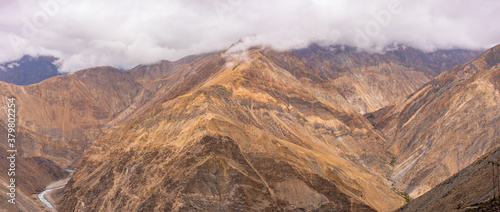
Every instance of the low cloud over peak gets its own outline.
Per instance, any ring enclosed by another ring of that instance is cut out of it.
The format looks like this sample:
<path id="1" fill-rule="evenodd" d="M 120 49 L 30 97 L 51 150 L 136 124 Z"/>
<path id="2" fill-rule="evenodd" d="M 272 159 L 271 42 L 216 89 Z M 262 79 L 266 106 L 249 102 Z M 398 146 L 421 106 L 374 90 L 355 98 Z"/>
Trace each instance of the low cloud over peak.
<path id="1" fill-rule="evenodd" d="M 333 1 L 321 0 L 297 0 L 293 1 L 277 0 L 266 1 L 220 0 L 209 1 L 197 0 L 171 0 L 167 1 L 153 0 L 127 2 L 115 0 L 105 1 L 89 0 L 85 1 L 67 0 L 33 0 L 13 1 L 2 0 L 2 6 L 0 10 L 4 17 L 0 21 L 0 62 L 16 59 L 25 54 L 47 54 L 62 58 L 62 71 L 71 72 L 92 66 L 109 65 L 126 69 L 141 63 L 149 63 L 163 59 L 175 60 L 187 55 L 221 50 L 240 40 L 242 46 L 266 45 L 280 50 L 305 47 L 312 43 L 323 45 L 344 44 L 372 51 L 380 51 L 395 42 L 401 43 L 427 51 L 456 48 L 479 49 L 490 47 L 500 42 L 500 27 L 495 24 L 500 18 L 500 2 L 495 0 L 471 1 L 438 0 L 410 1 L 388 0 Z"/>

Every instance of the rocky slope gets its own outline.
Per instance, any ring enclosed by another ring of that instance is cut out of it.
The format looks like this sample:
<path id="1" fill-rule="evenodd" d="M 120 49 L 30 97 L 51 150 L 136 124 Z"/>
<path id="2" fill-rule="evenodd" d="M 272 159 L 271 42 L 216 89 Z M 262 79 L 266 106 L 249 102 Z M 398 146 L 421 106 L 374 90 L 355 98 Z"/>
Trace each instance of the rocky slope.
<path id="1" fill-rule="evenodd" d="M 128 71 L 122 71 L 109 67 L 98 67 L 50 78 L 34 85 L 20 86 L 0 82 L 0 99 L 15 96 L 18 100 L 18 121 L 20 160 L 22 185 L 20 191 L 26 208 L 17 210 L 31 211 L 36 206 L 31 195 L 53 181 L 64 178 L 67 174 L 61 168 L 78 166 L 82 157 L 97 138 L 98 141 L 90 151 L 75 179 L 62 202 L 64 209 L 112 209 L 118 202 L 105 207 L 104 202 L 124 201 L 137 198 L 141 201 L 127 203 L 120 209 L 179 208 L 211 207 L 229 210 L 238 207 L 249 209 L 301 209 L 390 210 L 402 205 L 402 200 L 392 192 L 384 175 L 390 171 L 390 156 L 385 154 L 386 138 L 358 112 L 368 108 L 364 102 L 397 101 L 392 95 L 404 95 L 394 93 L 373 97 L 378 92 L 393 92 L 387 86 L 391 75 L 408 83 L 429 80 L 416 76 L 432 76 L 429 70 L 415 72 L 421 59 L 408 53 L 403 57 L 375 55 L 347 51 L 336 56 L 321 52 L 317 54 L 340 66 L 324 66 L 311 56 L 309 62 L 291 52 L 277 52 L 267 49 L 253 48 L 249 62 L 236 60 L 226 51 L 187 57 L 175 62 L 163 61 L 154 64 L 140 65 Z M 449 60 L 438 60 L 433 63 L 443 67 L 461 60 L 474 52 L 444 53 Z M 208 176 L 218 176 L 214 172 L 228 174 L 223 182 L 196 182 Z M 107 184 L 109 179 L 114 179 L 112 190 L 99 190 L 98 185 Z M 355 95 L 344 86 L 350 83 L 357 84 Z M 156 198 L 170 198 L 170 204 L 160 204 Z M 89 202 L 90 194 L 102 197 L 96 202 Z M 384 79 L 372 81 L 368 79 L 383 73 Z M 358 78 L 347 78 L 342 74 L 353 72 Z M 96 163 L 102 155 L 110 164 Z M 163 191 L 170 186 L 180 195 Z M 216 205 L 214 200 L 225 200 L 226 204 Z M 147 191 L 139 197 L 129 193 Z M 148 166 L 145 161 L 156 161 L 155 166 Z M 150 148 L 142 144 L 144 140 L 153 144 Z M 184 153 L 188 150 L 200 154 L 196 156 Z M 92 174 L 92 167 L 100 167 L 100 171 Z M 6 144 L 1 143 L 0 152 L 5 152 Z M 9 164 L 0 163 L 0 169 L 5 169 Z M 153 176 L 139 170 L 152 170 Z M 150 181 L 141 180 L 143 176 L 152 177 Z M 235 200 L 242 200 L 246 204 L 238 205 Z M 384 104 L 373 104 L 373 110 Z M 0 133 L 7 128 L 0 124 Z M 311 197 L 303 199 L 304 191 Z M 5 108 L 6 101 L 0 103 L 1 108 Z M 215 148 L 225 144 L 227 149 Z M 332 185 L 324 189 L 320 184 Z M 108 136 L 119 136 L 117 141 Z M 130 173 L 128 168 L 140 171 Z M 384 88 L 374 92 L 376 86 Z M 114 171 L 113 166 L 119 167 L 126 166 Z M 196 187 L 188 189 L 195 181 Z M 147 196 L 152 191 L 156 197 Z M 96 175 L 104 182 L 96 181 Z M 198 197 L 201 191 L 206 197 Z M 284 174 L 274 176 L 278 171 Z M 0 119 L 5 120 L 3 112 Z M 2 175 L 0 181 L 6 182 Z"/>
<path id="2" fill-rule="evenodd" d="M 381 153 L 384 140 L 358 112 L 334 89 L 321 87 L 322 78 L 293 54 L 276 52 L 265 49 L 254 49 L 249 52 L 249 61 L 228 61 L 223 52 L 210 60 L 203 61 L 193 76 L 183 80 L 182 86 L 170 91 L 163 102 L 155 105 L 125 122 L 109 130 L 94 143 L 65 191 L 65 196 L 61 203 L 63 211 L 117 211 L 188 210 L 245 211 L 302 210 L 385 211 L 397 208 L 404 201 L 387 186 L 385 179 L 369 168 L 387 170 L 389 158 Z"/>
<path id="3" fill-rule="evenodd" d="M 32 194 L 41 189 L 47 184 L 60 178 L 67 176 L 67 173 L 56 164 L 42 157 L 37 157 L 29 156 L 18 146 L 18 155 L 16 156 L 15 167 L 16 190 L 15 205 L 8 203 L 8 199 L 12 199 L 6 194 L 10 192 L 8 187 L 10 178 L 7 174 L 10 163 L 7 157 L 9 157 L 6 146 L 7 141 L 0 144 L 0 156 L 3 160 L 0 160 L 0 166 L 3 171 L 0 177 L 0 191 L 3 195 L 0 195 L 0 207 L 5 211 L 38 211 L 40 206 Z M 23 133 L 19 133 L 15 136 L 20 140 L 26 140 L 28 135 Z M 0 125 L 0 134 L 7 136 L 6 126 Z"/>
<path id="4" fill-rule="evenodd" d="M 6 82 L 18 85 L 27 85 L 37 83 L 49 78 L 59 75 L 58 68 L 54 64 L 54 60 L 58 59 L 50 56 L 40 56 L 35 58 L 30 56 L 25 56 L 18 60 L 0 64 L 0 81 Z"/>
<path id="5" fill-rule="evenodd" d="M 419 196 L 473 162 L 486 153 L 500 146 L 500 132 L 496 129 L 500 129 L 500 70 L 498 66 L 500 59 L 500 46 L 496 46 L 480 55 L 475 59 L 461 66 L 456 67 L 440 75 L 434 80 L 428 83 L 405 100 L 399 103 L 368 115 L 371 119 L 375 127 L 383 131 L 388 140 L 388 150 L 397 157 L 392 179 L 396 181 L 397 188 L 407 192 L 413 197 Z"/>
<path id="6" fill-rule="evenodd" d="M 497 190 L 500 177 L 500 173 L 497 173 L 500 169 L 495 165 L 492 166 L 491 162 L 496 164 L 500 164 L 500 148 L 483 156 L 473 163 L 429 191 L 396 211 L 498 211 L 500 208 L 498 204 L 498 199 L 495 201 L 491 201 L 494 195 L 494 191 L 495 187 L 493 183 L 497 183 Z M 497 175 L 493 176 L 494 169 Z"/>
<path id="7" fill-rule="evenodd" d="M 137 100 L 141 98 L 140 85 L 117 69 L 103 67 L 89 70 L 84 70 L 77 73 L 53 77 L 40 83 L 27 86 L 21 86 L 0 82 L 0 107 L 5 109 L 8 97 L 16 96 L 16 111 L 17 117 L 16 132 L 18 156 L 15 164 L 20 168 L 16 172 L 16 178 L 18 182 L 18 194 L 21 199 L 31 199 L 33 194 L 45 188 L 50 182 L 64 178 L 68 174 L 62 169 L 68 166 L 75 166 L 93 141 L 114 117 Z M 6 158 L 7 142 L 1 142 L 0 147 L 2 158 Z M 6 160 L 1 160 L 0 169 L 6 170 L 9 165 Z M 0 132 L 5 132 L 7 127 L 3 122 L 0 126 Z M 6 113 L 0 113 L 0 120 L 7 120 Z M 15 209 L 19 210 L 28 206 L 28 203 L 19 202 L 23 206 Z M 7 181 L 6 176 L 2 175 L 2 181 Z M 2 201 L 1 205 L 6 206 L 8 202 Z"/>
<path id="8" fill-rule="evenodd" d="M 16 97 L 18 128 L 19 132 L 28 135 L 18 144 L 27 155 L 42 156 L 47 158 L 62 166 L 70 165 L 81 157 L 86 149 L 100 132 L 115 116 L 130 106 L 133 102 L 142 97 L 141 86 L 130 77 L 115 69 L 107 67 L 100 67 L 81 71 L 76 73 L 59 76 L 46 80 L 40 83 L 27 86 L 17 86 L 4 83 L 0 86 L 2 101 L 0 105 L 5 109 L 7 103 L 6 98 L 12 96 Z"/>
<path id="9" fill-rule="evenodd" d="M 122 71 L 109 67 L 96 67 L 69 74 L 54 77 L 33 85 L 21 86 L 0 82 L 0 98 L 5 100 L 0 103 L 1 108 L 6 108 L 7 98 L 12 96 L 16 97 L 17 113 L 17 123 L 19 160 L 17 165 L 24 168 L 19 176 L 20 180 L 25 182 L 19 191 L 26 199 L 30 199 L 32 194 L 41 190 L 52 181 L 64 178 L 67 174 L 62 168 L 69 166 L 75 167 L 93 141 L 107 128 L 121 122 L 149 105 L 153 105 L 168 94 L 170 89 L 176 89 L 183 86 L 178 83 L 192 74 L 190 70 L 197 65 L 189 64 L 197 59 L 202 60 L 210 55 L 191 56 L 172 63 L 175 67 L 173 72 L 164 76 L 154 76 L 154 65 L 140 66 L 129 71 Z M 0 151 L 5 152 L 7 143 L 0 143 Z M 9 165 L 3 161 L 0 165 L 0 169 L 6 169 Z M 5 112 L 0 115 L 1 120 L 7 120 Z M 0 124 L 0 130 L 5 131 L 7 127 Z M 151 78 L 144 77 L 144 73 L 148 74 Z M 51 168 L 47 168 L 46 164 L 51 164 Z M 6 180 L 3 175 L 0 180 Z M 6 206 L 3 201 L 0 206 Z"/>
<path id="10" fill-rule="evenodd" d="M 426 53 L 403 45 L 399 45 L 387 51 L 383 54 L 362 52 L 351 47 L 341 46 L 319 47 L 321 46 L 313 45 L 307 48 L 293 51 L 306 60 L 309 65 L 319 72 L 322 78 L 328 78 L 353 105 L 362 113 L 368 113 L 373 112 L 383 107 L 391 105 L 404 99 L 443 71 L 447 70 L 457 65 L 462 65 L 482 53 L 478 51 L 460 50 L 439 50 L 434 52 Z"/>

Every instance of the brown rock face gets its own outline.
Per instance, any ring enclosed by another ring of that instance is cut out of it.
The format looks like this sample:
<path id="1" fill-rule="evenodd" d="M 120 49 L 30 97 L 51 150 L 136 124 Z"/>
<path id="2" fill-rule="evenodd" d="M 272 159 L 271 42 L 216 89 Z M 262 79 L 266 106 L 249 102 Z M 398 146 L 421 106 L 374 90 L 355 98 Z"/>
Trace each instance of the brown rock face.
<path id="1" fill-rule="evenodd" d="M 307 61 L 309 65 L 318 71 L 322 78 L 331 79 L 332 83 L 350 103 L 354 105 L 359 112 L 363 113 L 369 113 L 402 100 L 417 90 L 426 83 L 442 72 L 458 65 L 462 65 L 481 53 L 477 51 L 457 50 L 441 50 L 429 53 L 425 53 L 419 50 L 408 47 L 400 46 L 383 54 L 361 52 L 352 47 L 338 46 L 333 46 L 325 48 L 314 45 L 306 49 L 294 50 L 298 55 Z"/>
<path id="2" fill-rule="evenodd" d="M 18 151 L 15 162 L 15 167 L 16 198 L 15 196 L 16 205 L 9 204 L 7 200 L 12 199 L 6 194 L 10 192 L 8 187 L 10 183 L 10 176 L 7 175 L 7 171 L 10 166 L 10 162 L 7 158 L 10 156 L 5 145 L 7 141 L 3 142 L 0 146 L 0 168 L 5 171 L 0 175 L 0 191 L 2 194 L 0 197 L 0 207 L 5 211 L 38 211 L 40 206 L 35 199 L 32 198 L 32 193 L 43 189 L 50 182 L 67 176 L 66 172 L 53 162 L 45 158 L 31 155 L 22 148 L 24 145 L 20 141 L 25 141 L 30 142 L 29 134 L 19 133 L 15 135 L 17 136 L 19 147 L 17 147 Z M 7 127 L 2 124 L 0 126 L 0 134 L 7 136 Z"/>
<path id="3" fill-rule="evenodd" d="M 393 178 L 397 183 L 398 188 L 409 193 L 413 197 L 417 197 L 473 162 L 486 153 L 500 146 L 500 93 L 500 71 L 498 67 L 500 46 L 496 46 L 470 62 L 452 69 L 442 74 L 402 102 L 386 108 L 371 115 L 372 120 L 377 128 L 382 130 L 388 138 L 389 143 L 388 150 L 397 156 Z"/>
<path id="4" fill-rule="evenodd" d="M 76 73 L 59 76 L 46 80 L 40 83 L 27 86 L 20 86 L 4 83 L 0 83 L 1 108 L 6 108 L 7 98 L 12 96 L 16 98 L 16 131 L 18 155 L 16 177 L 19 186 L 18 194 L 23 197 L 18 204 L 24 207 L 17 207 L 13 210 L 35 211 L 29 208 L 29 202 L 22 199 L 30 199 L 33 194 L 44 189 L 50 182 L 65 178 L 68 174 L 62 168 L 69 166 L 76 166 L 86 150 L 101 132 L 108 127 L 108 123 L 137 102 L 141 102 L 146 96 L 140 84 L 135 82 L 127 73 L 108 67 L 100 67 L 81 71 Z M 9 165 L 5 160 L 1 160 L 0 168 L 5 171 Z M 0 151 L 5 154 L 7 147 L 7 142 L 1 142 Z M 0 132 L 6 132 L 7 126 L 1 124 Z M 1 113 L 1 120 L 7 120 L 5 113 Z M 8 182 L 7 176 L 1 175 L 2 181 Z M 2 200 L 2 205 L 8 203 Z"/>
<path id="5" fill-rule="evenodd" d="M 498 166 L 491 163 L 500 164 L 500 148 L 485 155 L 480 158 L 473 163 L 413 201 L 396 211 L 498 211 L 500 207 L 498 199 L 492 200 L 494 194 L 495 186 L 494 182 L 498 183 L 499 178 L 499 174 L 493 175 L 495 169 L 495 173 L 500 170 Z M 500 186 L 497 184 L 496 190 Z"/>
<path id="6" fill-rule="evenodd" d="M 360 114 L 333 88 L 322 88 L 322 78 L 293 54 L 276 52 L 265 49 L 252 49 L 246 61 L 232 61 L 219 55 L 209 60 L 201 60 L 194 74 L 180 82 L 183 86 L 172 89 L 170 94 L 165 95 L 163 103 L 154 105 L 104 133 L 91 147 L 67 188 L 60 208 L 64 211 L 149 211 L 155 210 L 182 211 L 186 210 L 231 211 L 319 210 L 328 211 L 387 211 L 399 207 L 404 201 L 387 187 L 388 181 L 376 173 L 389 169 L 389 159 L 383 149 L 384 141 L 365 118 Z"/>
<path id="7" fill-rule="evenodd" d="M 78 72 L 49 79 L 40 83 L 27 86 L 16 86 L 9 84 L 2 84 L 0 88 L 3 101 L 1 105 L 6 107 L 8 97 L 12 96 L 16 97 L 18 121 L 17 127 L 21 136 L 25 135 L 19 143 L 19 146 L 23 151 L 21 156 L 41 156 L 51 160 L 63 167 L 70 165 L 82 157 L 85 150 L 115 116 L 130 106 L 133 102 L 142 97 L 141 86 L 130 77 L 116 69 L 105 67 L 79 71 Z"/>

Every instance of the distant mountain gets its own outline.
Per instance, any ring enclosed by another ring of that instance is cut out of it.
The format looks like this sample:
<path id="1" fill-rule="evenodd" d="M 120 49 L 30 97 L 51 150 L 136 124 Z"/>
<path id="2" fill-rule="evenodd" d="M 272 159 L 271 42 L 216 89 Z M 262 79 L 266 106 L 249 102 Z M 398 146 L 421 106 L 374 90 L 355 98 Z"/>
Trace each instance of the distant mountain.
<path id="1" fill-rule="evenodd" d="M 46 56 L 32 57 L 25 55 L 20 60 L 8 62 L 0 64 L 0 81 L 6 82 L 18 85 L 27 85 L 37 83 L 42 81 L 48 78 L 59 75 L 58 68 L 52 63 L 58 59 L 51 56 Z"/>
<path id="2" fill-rule="evenodd" d="M 486 51 L 466 64 L 455 67 L 448 71 L 444 72 L 403 101 L 368 115 L 375 127 L 383 132 L 388 141 L 387 148 L 396 157 L 394 170 L 392 178 L 395 182 L 398 189 L 407 192 L 413 197 L 417 197 L 424 193 L 467 166 L 486 153 L 500 147 L 500 95 L 500 45 Z"/>
<path id="3" fill-rule="evenodd" d="M 316 45 L 312 45 L 307 48 L 293 51 L 305 60 L 313 69 L 317 70 L 322 78 L 331 79 L 332 85 L 339 89 L 342 95 L 362 113 L 366 113 L 373 112 L 383 107 L 388 106 L 402 100 L 439 74 L 443 71 L 447 70 L 455 66 L 464 64 L 479 55 L 481 51 L 461 50 L 441 50 L 427 53 L 420 50 L 409 47 L 403 45 L 399 45 L 383 53 L 371 53 L 360 51 L 355 48 L 346 46 L 338 46 L 323 47 Z"/>
<path id="4" fill-rule="evenodd" d="M 398 210 L 399 212 L 422 211 L 500 211 L 500 198 L 494 199 L 495 189 L 500 188 L 499 182 L 500 176 L 498 164 L 500 164 L 500 147 L 492 152 L 490 152 L 480 158 L 473 163 L 413 201 Z M 498 196 L 498 189 L 496 193 Z"/>

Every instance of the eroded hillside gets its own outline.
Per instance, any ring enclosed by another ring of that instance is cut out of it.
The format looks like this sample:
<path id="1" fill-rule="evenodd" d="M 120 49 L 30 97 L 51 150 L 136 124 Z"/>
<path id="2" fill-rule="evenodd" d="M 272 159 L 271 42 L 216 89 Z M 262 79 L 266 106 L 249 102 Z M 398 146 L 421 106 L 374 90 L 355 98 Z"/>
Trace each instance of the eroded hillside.
<path id="1" fill-rule="evenodd" d="M 388 150 L 397 157 L 393 178 L 396 182 L 398 188 L 409 193 L 413 197 L 417 197 L 472 163 L 478 158 L 500 146 L 500 92 L 500 69 L 498 65 L 500 61 L 500 46 L 496 46 L 480 55 L 474 60 L 445 72 L 400 103 L 385 108 L 370 115 L 375 127 L 383 131 L 388 140 Z"/>
<path id="2" fill-rule="evenodd" d="M 100 210 L 214 210 L 223 211 L 246 210 L 292 210 L 296 209 L 315 210 L 343 210 L 354 211 L 375 209 L 385 211 L 397 208 L 404 200 L 388 188 L 386 180 L 375 170 L 387 170 L 389 157 L 383 151 L 383 139 L 361 115 L 339 93 L 321 88 L 315 80 L 322 80 L 316 73 L 293 55 L 285 55 L 269 50 L 253 50 L 249 54 L 249 61 L 226 61 L 223 66 L 206 66 L 211 74 L 206 78 L 188 85 L 195 89 L 164 103 L 153 106 L 128 121 L 109 130 L 94 143 L 65 193 L 61 209 L 89 211 Z M 298 67 L 290 70 L 287 66 Z"/>

